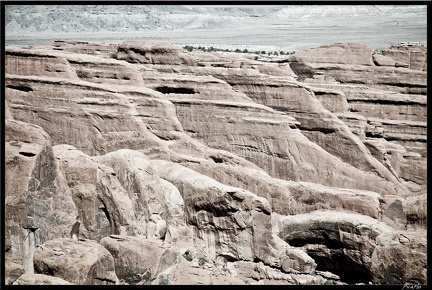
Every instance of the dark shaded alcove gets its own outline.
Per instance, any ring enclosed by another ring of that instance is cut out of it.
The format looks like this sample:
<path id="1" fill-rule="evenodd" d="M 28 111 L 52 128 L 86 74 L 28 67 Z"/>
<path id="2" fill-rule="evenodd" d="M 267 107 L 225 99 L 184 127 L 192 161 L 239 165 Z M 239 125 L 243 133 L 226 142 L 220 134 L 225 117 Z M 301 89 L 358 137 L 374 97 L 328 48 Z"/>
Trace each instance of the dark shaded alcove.
<path id="1" fill-rule="evenodd" d="M 192 94 L 196 93 L 194 89 L 185 87 L 175 87 L 163 86 L 159 86 L 154 89 L 164 94 Z"/>
<path id="2" fill-rule="evenodd" d="M 307 252 L 311 258 L 313 258 L 317 264 L 316 270 L 321 271 L 328 271 L 335 274 L 339 276 L 341 281 L 348 284 L 352 284 L 361 283 L 368 284 L 372 279 L 369 271 L 364 266 L 357 263 L 348 258 L 342 251 L 330 256 L 315 255 L 314 253 Z"/>

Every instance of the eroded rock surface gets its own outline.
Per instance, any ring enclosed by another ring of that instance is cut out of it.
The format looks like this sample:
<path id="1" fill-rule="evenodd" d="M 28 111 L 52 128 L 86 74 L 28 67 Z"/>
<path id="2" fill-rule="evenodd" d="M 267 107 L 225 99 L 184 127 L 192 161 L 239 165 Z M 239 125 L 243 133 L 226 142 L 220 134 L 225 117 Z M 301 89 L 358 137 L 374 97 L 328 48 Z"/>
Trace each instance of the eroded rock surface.
<path id="1" fill-rule="evenodd" d="M 58 277 L 75 284 L 96 285 L 113 285 L 119 283 L 115 273 L 114 262 L 113 258 L 108 250 L 94 240 L 81 240 L 77 241 L 67 238 L 49 240 L 43 244 L 36 250 L 34 258 L 34 265 L 36 273 Z"/>
<path id="2" fill-rule="evenodd" d="M 58 277 L 48 275 L 40 274 L 23 274 L 11 285 L 74 285 L 74 283 L 71 283 L 65 280 Z"/>
<path id="3" fill-rule="evenodd" d="M 421 46 L 396 46 L 380 52 L 355 43 L 327 45 L 268 62 L 260 60 L 253 55 L 187 52 L 167 43 L 130 41 L 119 44 L 56 41 L 52 46 L 6 47 L 6 238 L 6 284 L 248 284 L 277 285 L 281 284 L 426 283 L 426 127 L 426 68 L 427 50 Z M 405 257 L 403 266 L 390 263 L 397 256 Z"/>
<path id="4" fill-rule="evenodd" d="M 376 238 L 377 246 L 374 251 L 372 257 L 371 269 L 374 273 L 373 280 L 375 283 L 388 284 L 400 284 L 404 283 L 427 284 L 427 258 L 426 254 L 427 246 L 426 233 L 414 231 L 396 231 L 389 233 L 383 233 Z"/>
<path id="5" fill-rule="evenodd" d="M 173 265 L 177 259 L 181 256 L 177 253 L 165 248 L 161 242 L 150 241 L 144 238 L 128 236 L 122 236 L 113 235 L 104 238 L 99 242 L 103 246 L 110 252 L 114 259 L 115 268 L 117 277 L 130 285 L 137 284 L 149 284 L 159 273 L 164 271 Z"/>

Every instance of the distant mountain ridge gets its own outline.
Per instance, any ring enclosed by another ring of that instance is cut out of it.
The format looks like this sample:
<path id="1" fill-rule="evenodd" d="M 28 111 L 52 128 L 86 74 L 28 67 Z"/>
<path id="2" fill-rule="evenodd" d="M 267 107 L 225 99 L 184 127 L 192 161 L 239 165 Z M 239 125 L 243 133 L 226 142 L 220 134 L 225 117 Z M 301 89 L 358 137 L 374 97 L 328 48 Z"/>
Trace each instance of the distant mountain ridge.
<path id="1" fill-rule="evenodd" d="M 289 21 L 293 22 L 297 19 L 312 18 L 316 20 L 320 18 L 380 16 L 391 16 L 405 18 L 411 15 L 427 15 L 426 5 L 230 5 L 226 6 L 216 5 L 7 5 L 5 13 L 5 27 L 6 35 L 33 33 L 55 33 L 130 32 L 154 30 L 213 30 L 228 29 L 238 27 L 258 27 L 265 25 Z"/>

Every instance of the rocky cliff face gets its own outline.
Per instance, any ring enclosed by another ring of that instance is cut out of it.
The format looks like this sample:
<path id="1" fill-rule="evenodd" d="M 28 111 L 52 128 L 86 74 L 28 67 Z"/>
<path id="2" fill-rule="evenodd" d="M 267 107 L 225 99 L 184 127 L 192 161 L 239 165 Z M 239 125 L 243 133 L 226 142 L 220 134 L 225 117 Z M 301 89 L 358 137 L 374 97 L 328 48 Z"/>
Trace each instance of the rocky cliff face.
<path id="1" fill-rule="evenodd" d="M 304 51 L 282 60 L 263 62 L 245 54 L 188 53 L 167 43 L 126 42 L 119 45 L 78 42 L 57 42 L 49 46 L 6 49 L 6 284 L 265 284 L 426 283 L 426 48 L 419 46 L 392 47 L 380 53 L 358 44 L 337 44 Z M 390 259 L 399 255 L 404 257 L 404 266 Z"/>

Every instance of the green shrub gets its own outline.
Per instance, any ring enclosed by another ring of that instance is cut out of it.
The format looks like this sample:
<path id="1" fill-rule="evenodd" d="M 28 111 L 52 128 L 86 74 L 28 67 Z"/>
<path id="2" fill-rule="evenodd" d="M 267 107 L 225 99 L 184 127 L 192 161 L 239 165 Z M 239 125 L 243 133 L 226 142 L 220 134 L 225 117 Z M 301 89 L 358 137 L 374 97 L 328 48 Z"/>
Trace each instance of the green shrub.
<path id="1" fill-rule="evenodd" d="M 195 49 L 193 48 L 195 47 L 187 45 L 183 47 L 184 49 L 190 52 L 191 52 Z"/>
<path id="2" fill-rule="evenodd" d="M 333 281 L 331 280 L 327 280 L 322 284 L 325 285 L 333 285 Z"/>
<path id="3" fill-rule="evenodd" d="M 193 258 L 192 254 L 188 251 L 187 251 L 182 255 L 188 262 L 189 260 L 189 262 L 193 260 Z"/>
<path id="4" fill-rule="evenodd" d="M 163 277 L 163 278 L 159 280 L 159 285 L 170 285 L 170 282 L 168 278 L 167 277 Z"/>
<path id="5" fill-rule="evenodd" d="M 198 260 L 198 264 L 201 266 L 208 262 L 208 260 L 204 257 L 199 257 Z"/>

